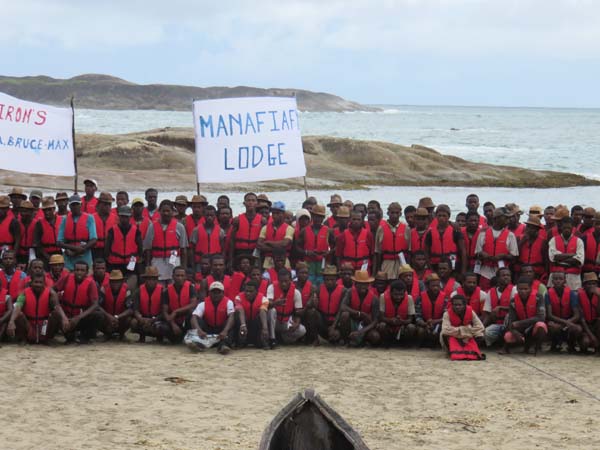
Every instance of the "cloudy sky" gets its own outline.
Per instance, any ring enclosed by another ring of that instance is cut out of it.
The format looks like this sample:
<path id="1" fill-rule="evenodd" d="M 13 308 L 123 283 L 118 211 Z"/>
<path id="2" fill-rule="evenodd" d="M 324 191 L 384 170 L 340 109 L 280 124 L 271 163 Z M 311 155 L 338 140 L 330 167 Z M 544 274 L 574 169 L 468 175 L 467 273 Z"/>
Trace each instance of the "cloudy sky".
<path id="1" fill-rule="evenodd" d="M 72 0 L 0 0 L 0 74 L 17 76 L 43 74 L 65 79 L 83 73 L 105 73 L 139 83 L 276 87 L 289 87 L 331 92 L 363 103 L 454 105 L 600 107 L 600 0 L 406 0 L 386 1 L 322 0 L 255 1 L 111 0 L 104 1 Z"/>

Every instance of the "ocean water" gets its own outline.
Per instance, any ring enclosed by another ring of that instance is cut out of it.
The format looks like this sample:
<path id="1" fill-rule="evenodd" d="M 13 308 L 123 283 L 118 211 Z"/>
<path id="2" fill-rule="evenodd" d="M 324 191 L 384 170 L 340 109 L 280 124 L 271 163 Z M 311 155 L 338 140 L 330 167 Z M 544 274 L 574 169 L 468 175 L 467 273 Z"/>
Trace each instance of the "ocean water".
<path id="1" fill-rule="evenodd" d="M 481 107 L 414 106 L 380 105 L 382 112 L 322 113 L 300 113 L 302 135 L 325 135 L 370 140 L 381 140 L 405 145 L 418 144 L 429 146 L 443 153 L 457 156 L 473 161 L 576 173 L 600 180 L 600 109 L 501 108 Z M 359 203 L 375 198 L 385 205 L 397 200 L 404 206 L 417 203 L 418 199 L 430 195 L 436 204 L 445 203 L 452 207 L 453 214 L 463 210 L 466 194 L 476 191 L 482 203 L 489 200 L 498 205 L 516 201 L 524 210 L 534 203 L 544 206 L 560 204 L 569 205 L 600 206 L 600 187 L 550 189 L 458 188 L 436 187 L 374 187 L 368 190 L 341 191 L 342 196 Z M 111 134 L 135 132 L 164 127 L 193 127 L 192 112 L 76 110 L 76 127 L 78 132 Z M 299 208 L 304 198 L 304 191 L 289 191 L 269 194 L 270 199 L 284 200 L 291 211 Z M 232 205 L 237 213 L 242 207 L 242 193 L 231 191 Z M 331 192 L 312 190 L 309 185 L 309 194 L 316 196 L 322 203 L 327 203 Z M 212 193 L 210 186 L 202 186 L 208 193 L 209 200 L 214 202 L 219 193 Z M 176 193 L 162 191 L 159 198 L 173 198 Z M 189 196 L 195 186 L 190 186 Z"/>

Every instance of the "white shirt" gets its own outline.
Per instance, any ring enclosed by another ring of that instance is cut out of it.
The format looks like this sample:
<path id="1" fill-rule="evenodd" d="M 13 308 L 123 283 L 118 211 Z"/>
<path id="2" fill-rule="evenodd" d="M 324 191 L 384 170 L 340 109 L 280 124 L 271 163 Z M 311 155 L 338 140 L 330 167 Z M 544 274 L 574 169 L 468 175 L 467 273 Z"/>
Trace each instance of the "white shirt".
<path id="1" fill-rule="evenodd" d="M 200 303 L 199 303 L 193 312 L 193 315 L 195 315 L 200 318 L 202 318 L 204 314 L 205 310 L 205 303 L 204 301 Z M 235 312 L 234 304 L 232 300 L 228 300 L 227 303 L 227 316 Z"/>
<path id="2" fill-rule="evenodd" d="M 295 288 L 294 299 L 294 305 L 295 309 L 302 309 L 303 305 L 302 304 L 302 300 L 301 293 L 296 289 Z M 266 296 L 270 301 L 275 300 L 274 297 L 274 287 L 272 284 L 268 286 Z"/>
<path id="3" fill-rule="evenodd" d="M 509 230 L 506 243 L 509 254 L 515 256 L 515 257 L 519 255 L 517 240 L 513 232 Z M 482 264 L 481 268 L 480 275 L 488 279 L 492 279 L 496 274 L 498 267 L 497 262 L 495 266 L 488 266 Z M 482 252 L 486 237 L 487 232 L 482 230 L 479 235 L 476 245 L 475 252 L 477 254 Z M 496 230 L 491 227 L 494 240 L 497 239 L 504 230 Z M 507 267 L 506 261 L 505 263 Z"/>

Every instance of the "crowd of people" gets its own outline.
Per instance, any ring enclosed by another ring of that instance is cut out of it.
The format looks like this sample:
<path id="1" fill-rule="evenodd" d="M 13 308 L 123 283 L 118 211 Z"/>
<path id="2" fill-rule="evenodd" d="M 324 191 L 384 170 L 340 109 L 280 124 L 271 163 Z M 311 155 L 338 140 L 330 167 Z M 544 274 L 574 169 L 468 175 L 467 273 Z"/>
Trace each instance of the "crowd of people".
<path id="1" fill-rule="evenodd" d="M 442 346 L 453 359 L 482 359 L 481 348 L 496 346 L 505 353 L 515 346 L 538 353 L 546 342 L 554 352 L 600 353 L 600 329 L 598 291 L 600 213 L 590 207 L 530 206 L 526 214 L 514 203 L 499 206 L 486 201 L 481 214 L 478 195 L 467 195 L 465 209 L 451 221 L 451 209 L 426 197 L 405 208 L 395 201 L 384 210 L 377 200 L 354 204 L 334 193 L 326 206 L 309 196 L 298 211 L 287 211 L 285 203 L 249 192 L 244 195 L 244 211 L 234 216 L 228 197 L 222 194 L 212 206 L 202 194 L 158 202 L 157 189 L 147 189 L 144 198 L 129 199 L 128 192 L 99 192 L 96 180 L 86 179 L 84 196 L 62 192 L 46 197 L 39 189 L 26 193 L 18 186 L 0 198 L 0 340 L 47 343 L 60 333 L 67 343 L 103 339 L 126 339 L 126 333 L 138 334 L 140 343 L 151 337 L 161 342 L 184 343 L 197 352 L 215 346 L 221 354 L 247 345 L 271 350 L 280 344 L 379 346 Z"/>

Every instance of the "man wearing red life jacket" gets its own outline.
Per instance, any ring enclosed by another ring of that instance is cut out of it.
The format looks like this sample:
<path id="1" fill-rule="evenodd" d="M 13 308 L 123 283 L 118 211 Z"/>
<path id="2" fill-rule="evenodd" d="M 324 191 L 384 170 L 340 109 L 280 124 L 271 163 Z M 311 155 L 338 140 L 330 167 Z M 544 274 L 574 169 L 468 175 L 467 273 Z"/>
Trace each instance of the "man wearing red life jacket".
<path id="1" fill-rule="evenodd" d="M 94 259 L 99 258 L 105 258 L 105 243 L 108 232 L 115 224 L 117 221 L 117 217 L 110 213 L 113 199 L 111 194 L 107 192 L 102 192 L 98 198 L 98 202 L 96 208 L 96 212 L 92 213 L 96 226 L 97 241 L 92 252 Z"/>
<path id="2" fill-rule="evenodd" d="M 300 231 L 295 242 L 296 248 L 301 260 L 307 263 L 311 282 L 318 286 L 322 283 L 322 278 L 323 262 L 331 254 L 330 249 L 335 248 L 335 240 L 331 231 L 323 222 L 325 215 L 325 206 L 317 204 L 312 208 L 311 215 L 312 222 L 305 228 Z"/>
<path id="3" fill-rule="evenodd" d="M 437 225 L 430 227 L 425 239 L 425 251 L 427 255 L 429 267 L 433 270 L 437 270 L 437 265 L 442 258 L 446 257 L 453 261 L 453 265 L 452 270 L 461 273 L 465 273 L 468 261 L 466 257 L 466 252 L 465 245 L 461 231 L 453 227 L 449 222 L 451 209 L 446 205 L 439 205 L 436 210 Z"/>
<path id="4" fill-rule="evenodd" d="M 19 288 L 18 292 L 21 293 L 28 287 L 30 282 L 33 275 L 39 274 L 43 275 L 46 282 L 46 286 L 52 288 L 54 283 L 46 278 L 46 274 L 44 268 L 44 262 L 40 259 L 32 259 L 28 266 L 27 276 L 20 281 Z"/>
<path id="5" fill-rule="evenodd" d="M 186 212 L 189 206 L 189 202 L 186 195 L 177 195 L 173 203 L 174 204 L 175 212 L 174 218 L 185 226 L 187 222 L 186 223 L 187 214 Z M 190 235 L 188 232 L 188 236 Z"/>
<path id="6" fill-rule="evenodd" d="M 149 228 L 143 243 L 145 254 L 146 265 L 156 267 L 159 271 L 159 281 L 167 283 L 172 279 L 173 269 L 177 266 L 187 267 L 188 239 L 184 225 L 178 222 L 173 216 L 173 206 L 171 201 L 167 200 L 162 200 L 159 209 L 160 215 L 160 219 L 152 222 Z"/>
<path id="7" fill-rule="evenodd" d="M 437 273 L 440 279 L 440 284 L 442 292 L 450 299 L 452 293 L 456 291 L 461 285 L 452 275 L 451 261 L 447 258 L 442 258 L 438 264 L 438 268 Z"/>
<path id="8" fill-rule="evenodd" d="M 225 274 L 226 265 L 225 262 L 225 258 L 221 255 L 213 255 L 211 258 L 211 271 L 209 275 L 200 282 L 200 287 L 199 298 L 204 298 L 208 296 L 209 287 L 214 281 L 218 281 L 222 283 L 224 287 L 225 296 L 228 298 L 235 298 L 235 292 L 233 292 L 232 279 L 230 275 Z"/>
<path id="9" fill-rule="evenodd" d="M 337 222 L 338 212 L 339 208 L 343 205 L 342 197 L 337 194 L 332 194 L 330 200 L 330 202 L 326 205 L 330 209 L 331 215 L 325 222 L 326 226 L 331 229 L 337 226 Z"/>
<path id="10" fill-rule="evenodd" d="M 11 299 L 16 299 L 21 292 L 20 291 L 22 280 L 26 278 L 26 274 L 24 271 L 17 269 L 16 262 L 16 254 L 14 250 L 5 250 L 2 255 L 2 269 L 0 269 L 0 288 L 7 289 Z"/>
<path id="11" fill-rule="evenodd" d="M 148 228 L 151 222 L 148 217 L 144 217 L 143 213 L 144 209 L 144 201 L 140 198 L 135 198 L 132 202 L 131 209 L 132 207 L 132 215 L 130 220 L 131 224 L 137 226 L 141 234 L 142 240 L 144 240 L 146 236 Z"/>
<path id="12" fill-rule="evenodd" d="M 58 232 L 57 243 L 60 248 L 64 249 L 65 267 L 69 270 L 73 270 L 76 261 L 82 260 L 86 262 L 89 268 L 92 264 L 92 250 L 97 242 L 96 225 L 93 215 L 83 212 L 81 206 L 81 199 L 76 193 L 69 198 L 69 205 L 70 213 L 62 221 Z"/>
<path id="13" fill-rule="evenodd" d="M 581 276 L 582 266 L 585 260 L 585 248 L 582 240 L 573 234 L 573 225 L 571 217 L 562 217 L 560 207 L 554 216 L 560 219 L 558 223 L 560 231 L 559 235 L 550 239 L 548 243 L 548 250 L 550 265 L 550 276 L 548 282 L 548 287 L 553 286 L 553 272 L 564 272 L 566 275 L 566 284 L 573 290 L 578 290 L 581 286 Z M 568 215 L 568 210 L 565 210 Z"/>
<path id="14" fill-rule="evenodd" d="M 463 295 L 457 294 L 451 299 L 451 305 L 444 313 L 440 338 L 441 345 L 448 350 L 449 355 L 452 360 L 478 360 L 483 359 L 479 346 L 484 344 L 484 328 L 483 324 L 477 315 L 467 303 L 467 299 Z"/>
<path id="15" fill-rule="evenodd" d="M 9 324 L 13 309 L 13 302 L 11 297 L 5 284 L 0 279 L 0 342 L 4 337 L 5 333 Z"/>
<path id="16" fill-rule="evenodd" d="M 34 230 L 36 221 L 34 217 L 34 209 L 32 203 L 28 201 L 21 202 L 19 219 L 20 233 L 21 238 L 18 252 L 17 253 L 17 263 L 27 265 L 30 258 L 30 251 L 35 250 L 33 241 L 34 235 Z"/>
<path id="17" fill-rule="evenodd" d="M 133 318 L 131 322 L 131 332 L 139 334 L 139 342 L 145 342 L 146 336 L 155 337 L 161 342 L 165 336 L 164 328 L 160 326 L 160 320 L 162 316 L 162 299 L 163 285 L 158 283 L 159 271 L 154 267 L 150 266 L 145 268 L 145 272 L 141 275 L 143 282 L 133 296 Z"/>
<path id="18" fill-rule="evenodd" d="M 161 334 L 166 336 L 173 343 L 180 342 L 184 337 L 186 332 L 190 327 L 190 316 L 198 304 L 197 294 L 193 284 L 186 279 L 186 269 L 182 265 L 174 268 L 172 273 L 173 283 L 168 285 L 163 289 L 162 300 L 162 319 L 159 325 Z"/>
<path id="19" fill-rule="evenodd" d="M 234 337 L 235 313 L 235 309 L 234 302 L 225 296 L 223 284 L 215 280 L 209 287 L 209 296 L 197 305 L 192 314 L 190 331 L 198 341 L 194 340 L 189 341 L 186 336 L 186 343 L 193 351 L 200 351 L 216 345 L 219 353 L 224 355 L 230 352 Z"/>
<path id="20" fill-rule="evenodd" d="M 288 258 L 294 236 L 294 228 L 289 225 L 284 221 L 285 211 L 285 205 L 282 201 L 277 201 L 272 204 L 271 210 L 272 216 L 272 221 L 263 226 L 260 232 L 257 244 L 257 248 L 261 253 L 261 255 L 264 259 L 263 264 L 263 268 L 268 269 L 274 266 L 272 257 L 274 249 L 284 249 Z M 286 267 L 289 267 L 289 260 L 286 260 Z"/>
<path id="21" fill-rule="evenodd" d="M 417 326 L 417 339 L 419 344 L 426 343 L 430 345 L 438 345 L 443 313 L 447 307 L 448 298 L 441 289 L 440 278 L 436 273 L 429 274 L 425 281 L 426 290 L 421 292 L 420 296 L 415 305 L 415 322 Z"/>
<path id="22" fill-rule="evenodd" d="M 417 278 L 420 282 L 424 282 L 426 276 L 433 272 L 427 265 L 427 260 L 425 252 L 420 250 L 413 253 L 411 259 L 411 265 Z"/>
<path id="23" fill-rule="evenodd" d="M 95 194 L 98 188 L 96 180 L 92 179 L 85 179 L 84 182 L 84 186 L 85 194 L 81 200 L 81 208 L 82 212 L 93 215 L 96 211 L 98 200 L 95 196 Z"/>
<path id="24" fill-rule="evenodd" d="M 375 236 L 375 245 L 374 249 L 375 255 L 374 268 L 374 272 L 381 270 L 387 272 L 390 279 L 397 279 L 401 264 L 406 264 L 409 260 L 410 256 L 411 230 L 406 224 L 400 223 L 400 218 L 402 214 L 402 209 L 400 203 L 394 202 L 388 206 L 388 220 L 380 223 Z"/>
<path id="25" fill-rule="evenodd" d="M 310 309 L 316 308 L 316 298 L 317 288 L 309 279 L 308 265 L 303 262 L 298 262 L 296 266 L 296 289 L 300 292 L 302 300 L 302 307 L 301 322 L 304 323 L 304 312 Z"/>
<path id="26" fill-rule="evenodd" d="M 34 222 L 42 218 L 43 218 L 43 213 L 40 208 L 43 196 L 42 190 L 31 190 L 29 197 L 29 201 L 33 207 L 33 220 Z"/>
<path id="27" fill-rule="evenodd" d="M 124 276 L 130 289 L 134 289 L 137 285 L 137 274 L 141 272 L 140 263 L 142 259 L 143 243 L 141 233 L 137 226 L 131 223 L 131 218 L 132 212 L 130 207 L 126 205 L 118 207 L 118 222 L 110 228 L 106 236 L 105 247 L 105 257 L 108 264 L 108 270 L 119 270 Z"/>
<path id="28" fill-rule="evenodd" d="M 545 296 L 546 314 L 548 329 L 551 339 L 551 352 L 561 352 L 561 347 L 563 342 L 567 342 L 570 352 L 575 351 L 575 345 L 581 336 L 583 329 L 579 324 L 581 316 L 580 316 L 578 296 L 576 291 L 572 291 L 569 287 L 565 285 L 566 281 L 564 274 L 556 272 L 553 278 L 554 285 L 549 289 Z"/>
<path id="29" fill-rule="evenodd" d="M 478 285 L 477 274 L 468 271 L 464 276 L 462 286 L 459 286 L 451 296 L 451 298 L 455 295 L 463 295 L 467 300 L 467 304 L 478 317 L 483 317 L 483 312 L 487 295 Z"/>
<path id="30" fill-rule="evenodd" d="M 413 299 L 413 303 L 419 296 L 421 291 L 425 290 L 425 286 L 418 278 L 414 270 L 411 265 L 406 264 L 406 265 L 401 266 L 399 274 L 399 279 L 404 282 L 407 288 L 408 293 Z"/>
<path id="31" fill-rule="evenodd" d="M 67 193 L 65 192 L 58 192 L 55 197 L 56 204 L 57 208 L 57 215 L 63 217 L 68 215 L 68 205 L 69 197 Z"/>
<path id="32" fill-rule="evenodd" d="M 234 299 L 239 293 L 243 291 L 243 287 L 246 282 L 250 281 L 250 272 L 252 267 L 251 262 L 251 257 L 243 255 L 244 256 L 238 257 L 236 262 L 234 262 L 233 266 L 235 270 L 231 276 L 231 286 L 230 288 L 232 296 Z M 196 277 L 201 276 L 199 277 L 206 278 L 200 273 L 196 272 Z M 210 272 L 206 274 L 207 277 L 210 273 Z"/>
<path id="33" fill-rule="evenodd" d="M 248 255 L 252 255 L 255 251 L 260 233 L 262 228 L 266 223 L 266 219 L 261 215 L 257 213 L 257 196 L 254 192 L 249 192 L 244 195 L 244 200 L 245 212 L 234 218 L 232 225 L 233 229 L 231 239 L 232 251 L 234 257 L 238 257 L 242 254 Z"/>
<path id="34" fill-rule="evenodd" d="M 19 223 L 12 212 L 9 215 L 10 209 L 10 199 L 6 196 L 0 196 L 0 252 L 1 252 L 7 249 L 14 249 L 18 251 L 21 239 L 21 233 Z"/>
<path id="35" fill-rule="evenodd" d="M 194 230 L 199 225 L 204 222 L 205 209 L 208 204 L 206 197 L 202 195 L 194 195 L 191 200 L 190 205 L 192 209 L 192 214 L 186 216 L 184 224 L 188 238 L 191 238 Z"/>
<path id="36" fill-rule="evenodd" d="M 99 328 L 104 334 L 106 339 L 111 339 L 114 334 L 118 334 L 120 341 L 124 339 L 126 331 L 129 329 L 133 313 L 133 308 L 130 290 L 121 271 L 117 270 L 112 270 L 109 277 L 109 284 L 102 287 L 100 294 L 100 306 L 101 318 Z"/>
<path id="37" fill-rule="evenodd" d="M 590 234 L 594 232 L 595 225 L 595 221 L 597 214 L 596 210 L 592 207 L 586 207 L 583 211 L 582 221 L 576 228 L 575 234 L 579 237 L 583 238 L 584 235 Z"/>
<path id="38" fill-rule="evenodd" d="M 374 251 L 374 241 L 373 236 L 369 229 L 363 226 L 362 216 L 360 212 L 354 211 L 350 215 L 350 223 L 348 228 L 336 238 L 336 254 L 338 262 L 338 268 L 345 262 L 352 263 L 354 270 L 361 270 L 365 269 L 372 273 L 372 267 Z"/>
<path id="39" fill-rule="evenodd" d="M 478 228 L 483 228 L 487 227 L 487 220 L 485 215 L 479 215 L 478 211 L 479 205 L 480 207 L 480 202 L 479 198 L 477 194 L 471 193 L 466 198 L 465 202 L 465 206 L 467 209 L 467 215 L 466 220 L 468 220 L 469 213 L 475 213 L 477 216 L 477 220 Z"/>
<path id="40" fill-rule="evenodd" d="M 17 218 L 19 214 L 19 208 L 21 202 L 27 200 L 27 196 L 22 188 L 17 187 L 13 187 L 8 195 L 10 200 L 10 204 L 12 204 L 12 210 L 9 211 L 9 215 L 12 215 L 12 218 Z"/>
<path id="41" fill-rule="evenodd" d="M 582 234 L 581 237 L 584 245 L 585 257 L 582 269 L 582 273 L 593 272 L 597 273 L 600 272 L 600 265 L 598 262 L 598 254 L 600 250 L 600 212 L 598 212 L 593 222 L 594 226 L 589 231 Z"/>
<path id="42" fill-rule="evenodd" d="M 466 216 L 466 226 L 461 230 L 465 244 L 465 248 L 468 260 L 468 271 L 474 271 L 477 261 L 476 252 L 476 245 L 482 229 L 480 226 L 479 220 L 481 216 L 475 211 L 469 211 Z"/>
<path id="43" fill-rule="evenodd" d="M 414 324 L 416 313 L 414 301 L 411 295 L 407 291 L 405 283 L 400 280 L 395 280 L 390 284 L 390 289 L 380 296 L 379 301 L 380 310 L 379 317 L 379 322 L 376 329 L 380 334 L 382 342 L 386 345 L 402 345 L 412 343 L 417 335 L 417 326 Z"/>
<path id="44" fill-rule="evenodd" d="M 352 278 L 354 285 L 351 289 L 347 290 L 340 306 L 340 316 L 338 326 L 341 334 L 341 338 L 353 346 L 361 346 L 365 340 L 372 345 L 378 345 L 381 341 L 380 333 L 376 329 L 379 319 L 379 298 L 370 288 L 370 284 L 375 280 L 365 271 L 356 271 Z"/>
<path id="45" fill-rule="evenodd" d="M 547 272 L 548 268 L 548 243 L 541 235 L 541 231 L 543 226 L 537 216 L 531 215 L 525 223 L 525 229 L 523 237 L 519 242 L 519 254 L 517 262 L 515 264 L 515 274 L 520 277 L 523 264 L 528 264 L 532 266 L 537 278 L 542 281 L 546 281 L 548 276 Z"/>
<path id="46" fill-rule="evenodd" d="M 258 285 L 255 281 L 250 281 L 244 285 L 244 290 L 237 295 L 234 302 L 236 315 L 237 342 L 239 346 L 244 346 L 250 344 L 258 348 L 269 349 L 269 336 L 268 317 L 269 301 L 266 296 L 258 292 Z"/>
<path id="47" fill-rule="evenodd" d="M 600 320 L 597 318 L 600 317 L 600 293 L 598 289 L 598 276 L 593 272 L 584 273 L 583 280 L 583 287 L 578 290 L 579 307 L 581 318 L 580 323 L 583 329 L 579 342 L 581 352 L 587 354 L 589 348 L 595 350 L 596 354 L 600 353 Z"/>
<path id="48" fill-rule="evenodd" d="M 560 233 L 559 227 L 559 223 L 565 218 L 570 218 L 570 214 L 568 209 L 564 205 L 559 205 L 555 208 L 554 206 L 548 206 L 543 210 L 543 215 L 545 226 L 541 233 L 548 242 L 552 237 L 557 237 Z"/>
<path id="49" fill-rule="evenodd" d="M 61 307 L 56 292 L 45 285 L 45 278 L 43 274 L 38 273 L 31 276 L 30 285 L 19 295 L 11 312 L 10 319 L 7 329 L 7 334 L 12 337 L 16 336 L 19 341 L 27 341 L 32 344 L 44 343 L 53 338 L 57 331 L 69 332 L 69 321 Z M 0 295 L 4 294 L 0 289 Z"/>
<path id="50" fill-rule="evenodd" d="M 509 268 L 505 267 L 497 269 L 496 276 L 496 287 L 492 287 L 487 294 L 483 308 L 482 319 L 485 328 L 485 335 L 486 345 L 489 347 L 502 340 L 505 330 L 504 322 L 510 306 L 510 300 L 517 289 L 511 284 L 511 273 Z"/>
<path id="51" fill-rule="evenodd" d="M 548 290 L 547 286 L 539 280 L 537 279 L 536 274 L 533 269 L 533 266 L 526 264 L 521 266 L 521 276 L 533 279 L 532 280 L 532 289 L 538 291 L 544 298 Z"/>
<path id="52" fill-rule="evenodd" d="M 284 344 L 290 344 L 299 341 L 306 333 L 306 328 L 301 324 L 302 306 L 302 299 L 301 294 L 297 289 L 291 278 L 291 274 L 286 269 L 282 269 L 278 274 L 278 282 L 270 285 L 267 290 L 266 296 L 269 301 L 269 309 L 268 313 L 270 342 L 272 348 L 276 347 L 276 337 L 279 337 Z"/>
<path id="53" fill-rule="evenodd" d="M 92 268 L 92 276 L 97 288 L 98 292 L 100 292 L 100 290 L 103 286 L 108 285 L 109 281 L 109 274 L 107 270 L 107 265 L 104 259 L 99 258 L 94 261 Z"/>
<path id="54" fill-rule="evenodd" d="M 216 220 L 216 210 L 214 206 L 210 205 L 204 209 L 204 218 L 193 231 L 190 238 L 190 255 L 188 259 L 197 269 L 203 255 L 208 255 L 211 257 L 214 255 L 220 255 L 225 256 L 225 232 L 221 228 L 219 224 Z"/>
<path id="55" fill-rule="evenodd" d="M 504 347 L 503 352 L 508 353 L 511 346 L 518 345 L 524 345 L 524 352 L 528 353 L 531 346 L 533 345 L 535 354 L 540 351 L 542 342 L 546 339 L 548 331 L 547 324 L 545 323 L 546 315 L 545 303 L 543 297 L 531 288 L 531 279 L 522 277 L 517 282 L 517 293 L 512 296 L 506 323 L 506 331 L 504 335 Z"/>
<path id="56" fill-rule="evenodd" d="M 504 206 L 509 215 L 506 227 L 508 229 L 514 234 L 518 243 L 522 239 L 525 229 L 526 225 L 524 223 L 520 223 L 520 216 L 524 213 L 517 204 L 513 203 L 509 203 Z"/>
<path id="57" fill-rule="evenodd" d="M 506 226 L 507 219 L 510 214 L 507 209 L 503 207 L 499 207 L 494 210 L 492 226 L 481 232 L 478 238 L 476 249 L 476 253 L 477 257 L 482 263 L 479 282 L 482 289 L 486 291 L 491 288 L 491 281 L 495 274 L 498 268 L 509 267 L 518 258 L 518 245 L 515 236 Z"/>
<path id="58" fill-rule="evenodd" d="M 144 208 L 142 213 L 144 217 L 149 219 L 152 222 L 160 219 L 160 209 L 161 208 L 157 207 L 158 193 L 157 189 L 153 188 L 148 188 L 145 192 L 145 198 L 147 206 L 148 207 Z"/>
<path id="59" fill-rule="evenodd" d="M 36 250 L 37 257 L 43 260 L 47 268 L 50 257 L 55 254 L 62 255 L 62 251 L 57 244 L 57 240 L 58 234 L 62 220 L 62 216 L 57 216 L 55 212 L 55 201 L 53 197 L 45 197 L 42 202 L 41 210 L 43 211 L 44 217 L 36 222 L 33 231 L 33 245 Z"/>
<path id="60" fill-rule="evenodd" d="M 418 251 L 425 251 L 425 240 L 429 226 L 430 216 L 429 212 L 424 208 L 418 208 L 415 213 L 414 218 L 414 222 L 415 224 L 413 228 L 411 228 L 411 242 L 410 246 L 411 252 L 411 264 L 412 262 L 412 256 Z"/>
<path id="61" fill-rule="evenodd" d="M 56 254 L 51 256 L 48 264 L 50 269 L 46 277 L 51 282 L 53 287 L 61 278 L 68 277 L 69 273 L 64 267 L 64 256 Z"/>
<path id="62" fill-rule="evenodd" d="M 234 258 L 232 244 L 233 225 L 232 224 L 232 209 L 228 206 L 221 207 L 217 207 L 217 221 L 221 229 L 224 233 L 224 237 L 223 248 L 227 263 L 228 263 L 228 270 L 233 270 L 233 265 Z"/>
<path id="63" fill-rule="evenodd" d="M 89 267 L 85 261 L 77 261 L 75 265 L 74 271 L 67 277 L 60 280 L 55 285 L 54 289 L 57 293 L 63 291 L 60 301 L 62 308 L 69 320 L 68 332 L 63 330 L 67 342 L 72 342 L 76 339 L 78 334 L 81 343 L 88 343 L 95 335 L 99 320 L 98 307 L 99 302 L 98 291 L 93 278 L 88 275 Z"/>

